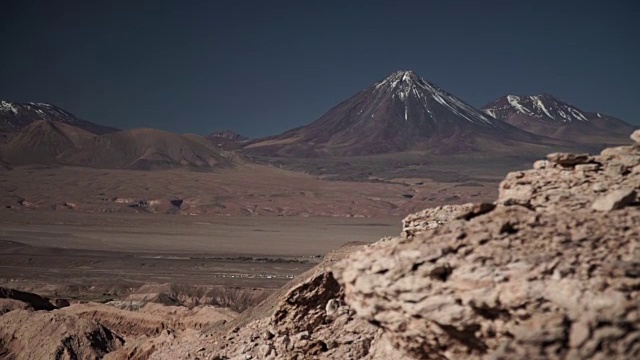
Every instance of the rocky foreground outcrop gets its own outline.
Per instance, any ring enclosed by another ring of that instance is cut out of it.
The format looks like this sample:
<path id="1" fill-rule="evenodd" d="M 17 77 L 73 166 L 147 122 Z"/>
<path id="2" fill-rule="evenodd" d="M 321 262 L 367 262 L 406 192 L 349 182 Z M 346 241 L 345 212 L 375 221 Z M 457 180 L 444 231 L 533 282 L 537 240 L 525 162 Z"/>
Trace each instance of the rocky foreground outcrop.
<path id="1" fill-rule="evenodd" d="M 384 330 L 395 348 L 414 359 L 640 359 L 640 154 L 640 131 L 633 134 L 634 145 L 607 149 L 597 156 L 569 154 L 550 154 L 547 160 L 536 162 L 533 170 L 511 173 L 501 184 L 498 206 L 487 212 L 461 216 L 442 227 L 422 232 L 410 238 L 398 238 L 356 253 L 333 270 L 344 289 L 346 303 L 360 316 Z"/>

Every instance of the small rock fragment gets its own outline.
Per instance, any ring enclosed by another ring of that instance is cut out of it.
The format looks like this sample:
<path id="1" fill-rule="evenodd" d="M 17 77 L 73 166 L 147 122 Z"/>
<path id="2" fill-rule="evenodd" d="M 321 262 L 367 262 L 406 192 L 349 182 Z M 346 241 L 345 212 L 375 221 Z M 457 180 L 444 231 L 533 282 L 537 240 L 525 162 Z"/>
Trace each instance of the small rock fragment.
<path id="1" fill-rule="evenodd" d="M 552 153 L 547 156 L 548 160 L 553 163 L 566 167 L 574 166 L 579 164 L 583 164 L 590 163 L 592 159 L 589 154 L 584 154 L 562 153 Z"/>
<path id="2" fill-rule="evenodd" d="M 592 209 L 600 211 L 610 211 L 620 209 L 625 207 L 630 204 L 635 200 L 636 194 L 635 190 L 631 189 L 620 189 L 612 192 L 597 199 L 592 205 Z"/>
<path id="3" fill-rule="evenodd" d="M 600 165 L 596 163 L 592 163 L 590 164 L 579 164 L 575 166 L 576 171 L 590 172 L 599 170 L 600 169 Z"/>
<path id="4" fill-rule="evenodd" d="M 549 161 L 545 160 L 538 160 L 534 162 L 533 167 L 533 168 L 537 170 L 546 169 L 549 165 Z"/>
<path id="5" fill-rule="evenodd" d="M 495 209 L 496 205 L 491 203 L 479 203 L 474 205 L 471 209 L 457 216 L 456 219 L 463 219 L 468 221 L 473 218 L 490 212 Z"/>

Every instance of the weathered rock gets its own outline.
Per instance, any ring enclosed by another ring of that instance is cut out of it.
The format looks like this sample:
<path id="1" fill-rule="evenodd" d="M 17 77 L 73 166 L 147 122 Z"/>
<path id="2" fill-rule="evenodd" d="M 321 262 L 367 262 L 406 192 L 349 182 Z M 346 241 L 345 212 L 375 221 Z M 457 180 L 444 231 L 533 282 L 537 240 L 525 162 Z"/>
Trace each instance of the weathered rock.
<path id="1" fill-rule="evenodd" d="M 500 191 L 497 203 L 501 205 L 521 205 L 539 211 L 551 211 L 555 208 L 582 209 L 591 207 L 597 193 L 614 191 L 622 188 L 635 189 L 637 194 L 640 187 L 640 177 L 633 172 L 640 164 L 640 147 L 626 146 L 604 149 L 600 155 L 589 157 L 589 163 L 572 167 L 565 167 L 551 166 L 525 171 L 510 173 L 500 185 Z"/>
<path id="2" fill-rule="evenodd" d="M 627 188 L 616 190 L 604 196 L 598 198 L 592 205 L 592 209 L 600 211 L 609 211 L 621 209 L 630 204 L 635 200 L 636 196 L 636 191 L 632 189 Z"/>
<path id="3" fill-rule="evenodd" d="M 547 156 L 547 159 L 551 162 L 563 166 L 567 167 L 574 166 L 580 164 L 584 164 L 588 163 L 592 161 L 592 157 L 588 154 L 559 153 L 552 153 Z"/>
<path id="4" fill-rule="evenodd" d="M 8 288 L 0 287 L 0 299 L 10 299 L 19 301 L 27 304 L 31 308 L 35 310 L 52 310 L 57 308 L 53 305 L 48 298 L 43 297 L 36 294 L 30 293 Z"/>
<path id="5" fill-rule="evenodd" d="M 369 248 L 345 261 L 345 269 L 337 275 L 345 288 L 345 300 L 358 314 L 388 331 L 394 344 L 415 358 L 439 359 L 444 358 L 480 359 L 499 352 L 503 347 L 517 347 L 520 355 L 504 353 L 499 358 L 570 358 L 570 353 L 582 358 L 607 354 L 615 358 L 631 358 L 640 355 L 640 296 L 634 288 L 640 285 L 640 279 L 627 275 L 613 277 L 605 271 L 617 259 L 636 264 L 640 258 L 640 211 L 630 208 L 595 216 L 589 209 L 559 213 L 538 213 L 518 206 L 498 208 L 489 214 L 468 221 L 458 220 L 408 240 L 387 243 L 385 247 Z M 567 335 L 579 338 L 584 335 L 584 329 L 576 334 L 570 333 L 573 322 L 588 323 L 590 337 L 584 341 L 588 346 L 570 347 Z M 620 333 L 616 338 L 603 339 L 594 335 L 608 327 Z M 575 241 L 565 234 L 566 230 L 581 227 L 585 233 Z M 596 343 L 606 342 L 606 350 L 598 350 Z M 625 349 L 622 338 L 629 344 Z"/>
<path id="6" fill-rule="evenodd" d="M 439 227 L 448 221 L 455 218 L 461 214 L 466 213 L 474 207 L 474 204 L 466 204 L 462 205 L 445 205 L 431 209 L 427 209 L 417 213 L 409 215 L 402 221 L 403 228 L 401 233 L 403 237 L 410 238 L 416 234 L 423 231 Z"/>
<path id="7" fill-rule="evenodd" d="M 44 311 L 15 310 L 0 316 L 0 341 L 6 349 L 12 359 L 100 359 L 106 354 L 123 346 L 124 340 L 106 328 L 93 322 L 62 313 L 58 310 L 48 312 Z"/>
<path id="8" fill-rule="evenodd" d="M 502 182 L 497 207 L 479 216 L 462 216 L 442 226 L 425 231 L 410 238 L 397 238 L 367 247 L 335 266 L 334 274 L 344 290 L 346 303 L 366 320 L 379 326 L 395 348 L 416 359 L 623 359 L 640 358 L 640 207 L 628 206 L 636 201 L 640 186 L 640 177 L 630 171 L 640 165 L 640 147 L 620 147 L 605 151 L 599 156 L 556 154 L 548 158 L 560 167 L 539 163 L 534 170 L 512 173 Z M 594 208 L 607 211 L 597 213 L 590 208 L 595 201 Z M 603 192 L 609 192 L 600 200 L 596 200 Z"/>
<path id="9" fill-rule="evenodd" d="M 640 144 L 640 130 L 637 130 L 633 132 L 630 137 L 636 144 Z"/>

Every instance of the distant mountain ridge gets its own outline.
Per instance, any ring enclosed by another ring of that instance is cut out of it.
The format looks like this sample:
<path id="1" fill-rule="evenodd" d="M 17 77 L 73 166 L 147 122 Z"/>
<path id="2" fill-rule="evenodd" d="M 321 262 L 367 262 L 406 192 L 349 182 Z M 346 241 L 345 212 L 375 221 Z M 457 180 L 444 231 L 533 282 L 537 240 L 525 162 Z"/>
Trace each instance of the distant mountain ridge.
<path id="1" fill-rule="evenodd" d="M 85 130 L 60 122 L 44 120 L 37 120 L 29 124 L 20 131 L 5 144 L 0 147 L 0 158 L 7 163 L 15 165 L 32 164 L 50 164 L 59 163 L 61 155 L 80 148 L 84 142 L 91 139 L 96 135 Z"/>
<path id="2" fill-rule="evenodd" d="M 119 129 L 112 127 L 93 123 L 79 118 L 67 111 L 54 105 L 43 103 L 23 103 L 4 101 L 0 101 L 0 132 L 13 133 L 19 131 L 35 121 L 44 120 L 57 122 L 73 126 L 90 132 L 98 135 L 118 131 Z"/>
<path id="3" fill-rule="evenodd" d="M 549 143 L 554 141 L 523 131 L 484 113 L 410 71 L 398 71 L 365 89 L 331 109 L 317 120 L 305 126 L 290 130 L 278 135 L 248 142 L 246 150 L 260 155 L 301 157 L 310 156 L 338 156 L 369 155 L 418 150 L 442 154 L 464 152 L 490 148 L 495 144 L 507 145 L 516 142 Z"/>
<path id="4" fill-rule="evenodd" d="M 569 139 L 575 142 L 590 143 L 625 143 L 635 127 L 615 117 L 596 112 L 586 112 L 549 94 L 539 95 L 509 95 L 501 97 L 485 105 L 482 109 L 485 113 L 521 129 L 539 135 L 559 139 Z"/>
<path id="5" fill-rule="evenodd" d="M 232 141 L 240 141 L 249 140 L 249 138 L 230 130 L 222 130 L 220 131 L 212 132 L 212 133 L 206 136 L 206 138 L 211 139 L 224 139 Z"/>
<path id="6" fill-rule="evenodd" d="M 204 144 L 205 139 L 197 140 L 195 135 L 181 135 L 166 131 L 144 128 L 128 130 L 96 136 L 83 143 L 79 148 L 65 154 L 61 159 L 66 163 L 75 165 L 105 168 L 121 168 L 141 170 L 163 169 L 181 167 L 204 168 L 233 167 L 232 161 L 223 154 L 222 150 L 216 150 L 211 146 Z"/>
<path id="7" fill-rule="evenodd" d="M 70 165 L 100 168 L 110 168 L 144 170 L 176 168 L 181 167 L 207 169 L 232 167 L 236 165 L 234 158 L 215 146 L 206 139 L 192 134 L 182 135 L 155 129 L 136 129 L 97 135 L 82 129 L 60 122 L 44 120 L 39 120 L 31 123 L 17 133 L 6 143 L 0 145 L 0 161 L 6 164 L 15 165 L 37 164 L 48 165 Z"/>
<path id="8" fill-rule="evenodd" d="M 549 94 L 521 96 L 509 95 L 497 99 L 479 110 L 450 93 L 410 71 L 396 71 L 345 100 L 311 123 L 276 135 L 252 140 L 229 130 L 218 131 L 203 137 L 191 134 L 181 135 L 154 129 L 136 129 L 125 131 L 80 119 L 69 112 L 50 104 L 0 101 L 0 161 L 3 165 L 38 164 L 66 164 L 95 167 L 145 169 L 184 167 L 208 168 L 233 166 L 246 161 L 253 156 L 302 158 L 377 155 L 408 152 L 430 153 L 434 155 L 480 152 L 491 154 L 495 152 L 509 153 L 516 147 L 522 152 L 557 146 L 573 146 L 624 143 L 635 127 L 617 118 L 597 112 L 586 112 Z M 235 156 L 224 150 L 241 150 Z"/>
<path id="9" fill-rule="evenodd" d="M 220 130 L 222 131 L 217 131 L 205 136 L 206 139 L 216 146 L 225 150 L 237 150 L 241 148 L 249 139 L 249 138 L 230 130 Z"/>

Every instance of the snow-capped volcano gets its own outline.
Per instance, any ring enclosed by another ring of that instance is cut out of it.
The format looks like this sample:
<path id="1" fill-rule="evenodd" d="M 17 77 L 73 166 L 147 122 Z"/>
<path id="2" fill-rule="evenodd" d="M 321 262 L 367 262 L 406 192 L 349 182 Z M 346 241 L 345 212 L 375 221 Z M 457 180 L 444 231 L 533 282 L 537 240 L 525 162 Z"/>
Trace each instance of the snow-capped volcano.
<path id="1" fill-rule="evenodd" d="M 374 93 L 381 95 L 390 95 L 393 100 L 398 100 L 404 104 L 404 119 L 408 122 L 410 108 L 419 107 L 411 110 L 425 111 L 433 120 L 438 121 L 431 112 L 431 109 L 443 107 L 459 117 L 477 125 L 488 125 L 493 126 L 493 120 L 444 90 L 418 76 L 412 71 L 397 71 L 378 83 L 374 84 Z"/>
<path id="2" fill-rule="evenodd" d="M 586 112 L 549 94 L 523 96 L 509 95 L 501 97 L 483 107 L 485 113 L 495 118 L 506 122 L 523 130 L 540 135 L 560 139 L 565 139 L 577 142 L 594 143 L 605 142 L 626 142 L 629 135 L 634 129 L 630 124 L 611 116 L 596 112 Z"/>
<path id="3" fill-rule="evenodd" d="M 502 97 L 483 107 L 483 111 L 492 116 L 498 119 L 503 119 L 515 113 L 518 113 L 538 118 L 544 118 L 561 122 L 584 121 L 590 121 L 583 111 L 548 94 L 537 95 L 525 96 L 509 95 Z"/>
<path id="4" fill-rule="evenodd" d="M 317 120 L 305 126 L 272 137 L 250 141 L 246 147 L 247 151 L 265 155 L 293 156 L 298 157 L 332 155 L 362 155 L 388 153 L 416 150 L 428 150 L 432 152 L 445 153 L 478 150 L 480 146 L 479 138 L 485 138 L 484 145 L 494 142 L 506 144 L 512 141 L 540 141 L 539 137 L 519 130 L 476 109 L 436 85 L 425 80 L 411 71 L 397 71 L 351 97 L 330 110 Z"/>
<path id="5" fill-rule="evenodd" d="M 0 132 L 16 132 L 26 127 L 35 121 L 44 120 L 62 123 L 80 128 L 96 134 L 103 134 L 118 131 L 118 129 L 93 123 L 79 118 L 69 112 L 51 104 L 41 103 L 21 103 L 6 101 L 0 101 Z"/>

